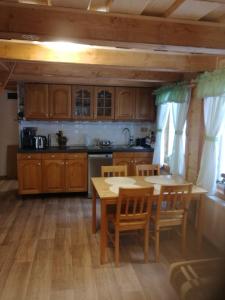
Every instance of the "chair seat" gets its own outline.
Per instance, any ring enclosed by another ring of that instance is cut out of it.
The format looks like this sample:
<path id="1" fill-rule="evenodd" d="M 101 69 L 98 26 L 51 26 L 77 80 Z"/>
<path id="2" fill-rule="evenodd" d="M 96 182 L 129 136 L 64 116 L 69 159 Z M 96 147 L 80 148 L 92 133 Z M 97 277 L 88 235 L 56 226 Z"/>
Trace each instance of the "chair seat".
<path id="1" fill-rule="evenodd" d="M 150 219 L 159 226 L 172 226 L 181 225 L 183 221 L 183 216 L 178 214 L 176 216 L 172 215 L 162 215 L 164 214 L 160 215 L 160 218 L 157 223 L 156 221 L 156 216 L 154 215 L 152 215 Z"/>
<path id="2" fill-rule="evenodd" d="M 122 221 L 119 226 L 119 230 L 123 231 L 130 230 L 142 229 L 146 226 L 146 222 L 145 220 L 141 220 L 140 222 L 140 220 L 136 221 L 135 220 L 131 220 L 130 222 L 128 221 L 124 222 Z M 114 224 L 115 227 L 116 221 L 115 216 L 111 214 L 109 215 L 108 216 L 108 220 Z"/>

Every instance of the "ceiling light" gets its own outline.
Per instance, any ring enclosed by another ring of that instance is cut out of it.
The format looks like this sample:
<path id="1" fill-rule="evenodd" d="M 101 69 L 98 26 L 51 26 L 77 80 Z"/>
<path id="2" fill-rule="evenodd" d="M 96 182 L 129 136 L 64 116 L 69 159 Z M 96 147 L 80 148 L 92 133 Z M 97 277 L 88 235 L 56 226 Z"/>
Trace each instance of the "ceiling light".
<path id="1" fill-rule="evenodd" d="M 53 42 L 34 42 L 34 44 L 37 44 L 53 50 L 58 51 L 66 52 L 77 51 L 85 50 L 91 47 L 91 46 L 83 44 L 74 43 L 70 42 L 59 41 L 55 41 Z"/>

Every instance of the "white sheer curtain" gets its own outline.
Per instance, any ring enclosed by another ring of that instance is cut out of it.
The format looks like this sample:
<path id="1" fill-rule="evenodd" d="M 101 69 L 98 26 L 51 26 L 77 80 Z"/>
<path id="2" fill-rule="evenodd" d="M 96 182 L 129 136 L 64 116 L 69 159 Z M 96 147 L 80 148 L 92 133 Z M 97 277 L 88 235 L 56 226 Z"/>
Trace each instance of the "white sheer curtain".
<path id="1" fill-rule="evenodd" d="M 208 97 L 204 99 L 204 111 L 205 133 L 205 138 L 202 155 L 199 175 L 198 177 L 197 184 L 203 187 L 211 194 L 215 193 L 216 187 L 216 182 L 218 171 L 219 144 L 218 141 L 223 129 L 225 125 L 225 95 L 215 97 Z"/>
<path id="2" fill-rule="evenodd" d="M 156 138 L 156 142 L 154 150 L 153 160 L 153 164 L 159 164 L 161 167 L 164 163 L 164 130 L 167 122 L 169 110 L 169 107 L 170 103 L 165 103 L 167 104 L 162 104 L 157 106 L 157 123 Z"/>
<path id="3" fill-rule="evenodd" d="M 173 147 L 170 163 L 170 169 L 172 174 L 184 176 L 185 172 L 185 149 L 183 139 L 183 132 L 187 115 L 188 111 L 191 93 L 191 89 L 187 94 L 185 102 L 181 103 L 172 103 L 172 109 L 173 121 L 175 130 L 175 134 L 174 138 Z"/>

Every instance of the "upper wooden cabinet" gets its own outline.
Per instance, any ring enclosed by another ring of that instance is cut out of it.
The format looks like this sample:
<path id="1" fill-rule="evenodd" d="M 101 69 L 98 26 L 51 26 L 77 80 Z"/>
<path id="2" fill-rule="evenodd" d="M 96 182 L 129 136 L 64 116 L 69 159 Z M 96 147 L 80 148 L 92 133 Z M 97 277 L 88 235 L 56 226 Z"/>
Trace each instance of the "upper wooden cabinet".
<path id="1" fill-rule="evenodd" d="M 46 84 L 27 84 L 25 87 L 25 118 L 28 119 L 46 119 L 49 117 L 49 113 L 48 92 L 48 85 Z"/>
<path id="2" fill-rule="evenodd" d="M 71 119 L 71 86 L 69 85 L 49 85 L 49 115 L 51 119 L 57 119 L 55 120 L 62 119 Z"/>
<path id="3" fill-rule="evenodd" d="M 136 89 L 135 108 L 135 119 L 138 120 L 144 120 L 154 122 L 156 117 L 156 111 L 154 103 L 154 98 L 152 94 L 152 90 L 148 88 L 138 88 Z"/>
<path id="4" fill-rule="evenodd" d="M 115 108 L 115 119 L 118 120 L 133 120 L 135 117 L 135 90 L 134 88 L 124 87 L 117 87 L 116 89 Z"/>
<path id="5" fill-rule="evenodd" d="M 95 87 L 95 92 L 94 111 L 94 118 L 98 120 L 110 120 L 114 119 L 114 88 L 112 87 Z"/>
<path id="6" fill-rule="evenodd" d="M 106 87 L 74 85 L 75 86 L 56 84 L 26 84 L 25 89 L 25 115 L 26 119 L 30 119 L 71 120 L 116 120 L 133 121 L 137 120 L 155 122 L 156 115 L 156 111 L 154 103 L 154 98 L 152 94 L 152 89 L 146 88 L 116 87 Z"/>
<path id="7" fill-rule="evenodd" d="M 148 121 L 155 122 L 155 110 L 154 99 L 152 95 L 152 90 L 148 88 L 138 88 L 120 87 L 116 87 L 115 110 L 115 120 L 137 120 Z"/>
<path id="8" fill-rule="evenodd" d="M 78 120 L 89 120 L 93 119 L 93 113 L 94 93 L 94 87 L 90 86 L 73 86 L 72 91 L 72 118 Z"/>

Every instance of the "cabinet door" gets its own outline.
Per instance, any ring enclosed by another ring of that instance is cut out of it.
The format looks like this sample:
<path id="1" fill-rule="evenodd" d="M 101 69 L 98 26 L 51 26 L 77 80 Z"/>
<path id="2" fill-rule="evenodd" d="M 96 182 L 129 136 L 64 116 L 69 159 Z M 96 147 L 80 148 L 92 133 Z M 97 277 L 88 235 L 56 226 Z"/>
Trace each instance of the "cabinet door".
<path id="1" fill-rule="evenodd" d="M 43 191 L 46 192 L 61 192 L 65 191 L 65 165 L 64 160 L 53 159 L 51 160 L 44 159 L 42 162 L 42 169 L 43 187 Z"/>
<path id="2" fill-rule="evenodd" d="M 152 90 L 148 88 L 137 88 L 136 91 L 136 99 L 135 103 L 136 109 L 135 119 L 140 120 L 147 120 L 145 121 L 155 122 L 156 112 L 156 110 L 154 102 L 154 97 L 152 94 Z"/>
<path id="3" fill-rule="evenodd" d="M 42 174 L 41 170 L 41 160 L 36 160 L 30 159 L 32 160 L 26 159 L 28 160 L 18 160 L 18 176 L 19 190 L 19 194 L 37 194 L 42 192 L 42 183 L 41 178 Z"/>
<path id="4" fill-rule="evenodd" d="M 69 192 L 87 191 L 87 158 L 82 158 L 72 159 L 66 160 L 66 191 Z"/>
<path id="5" fill-rule="evenodd" d="M 134 160 L 135 167 L 138 164 L 152 164 L 153 154 L 152 152 L 143 152 L 141 153 L 135 153 Z"/>
<path id="6" fill-rule="evenodd" d="M 115 119 L 118 120 L 131 120 L 135 118 L 135 90 L 134 88 L 124 87 L 120 87 L 116 88 L 115 110 Z"/>
<path id="7" fill-rule="evenodd" d="M 28 119 L 47 119 L 49 116 L 48 92 L 48 85 L 46 84 L 26 84 L 25 89 L 25 104 L 24 102 L 25 108 L 24 106 L 25 112 L 25 118 Z"/>
<path id="8" fill-rule="evenodd" d="M 95 87 L 95 91 L 94 108 L 94 118 L 98 120 L 110 120 L 114 119 L 114 88 L 112 87 Z"/>
<path id="9" fill-rule="evenodd" d="M 93 119 L 93 99 L 94 101 L 93 92 L 93 87 L 89 86 L 74 86 L 72 90 L 72 117 L 73 119 L 82 120 L 88 120 Z"/>
<path id="10" fill-rule="evenodd" d="M 49 85 L 49 96 L 50 114 L 50 118 L 53 119 L 71 119 L 71 86 L 69 85 Z"/>
<path id="11" fill-rule="evenodd" d="M 113 158 L 113 165 L 126 165 L 127 167 L 127 172 L 128 176 L 130 176 L 134 175 L 133 172 L 133 158 L 131 157 L 125 157 L 121 158 Z"/>

